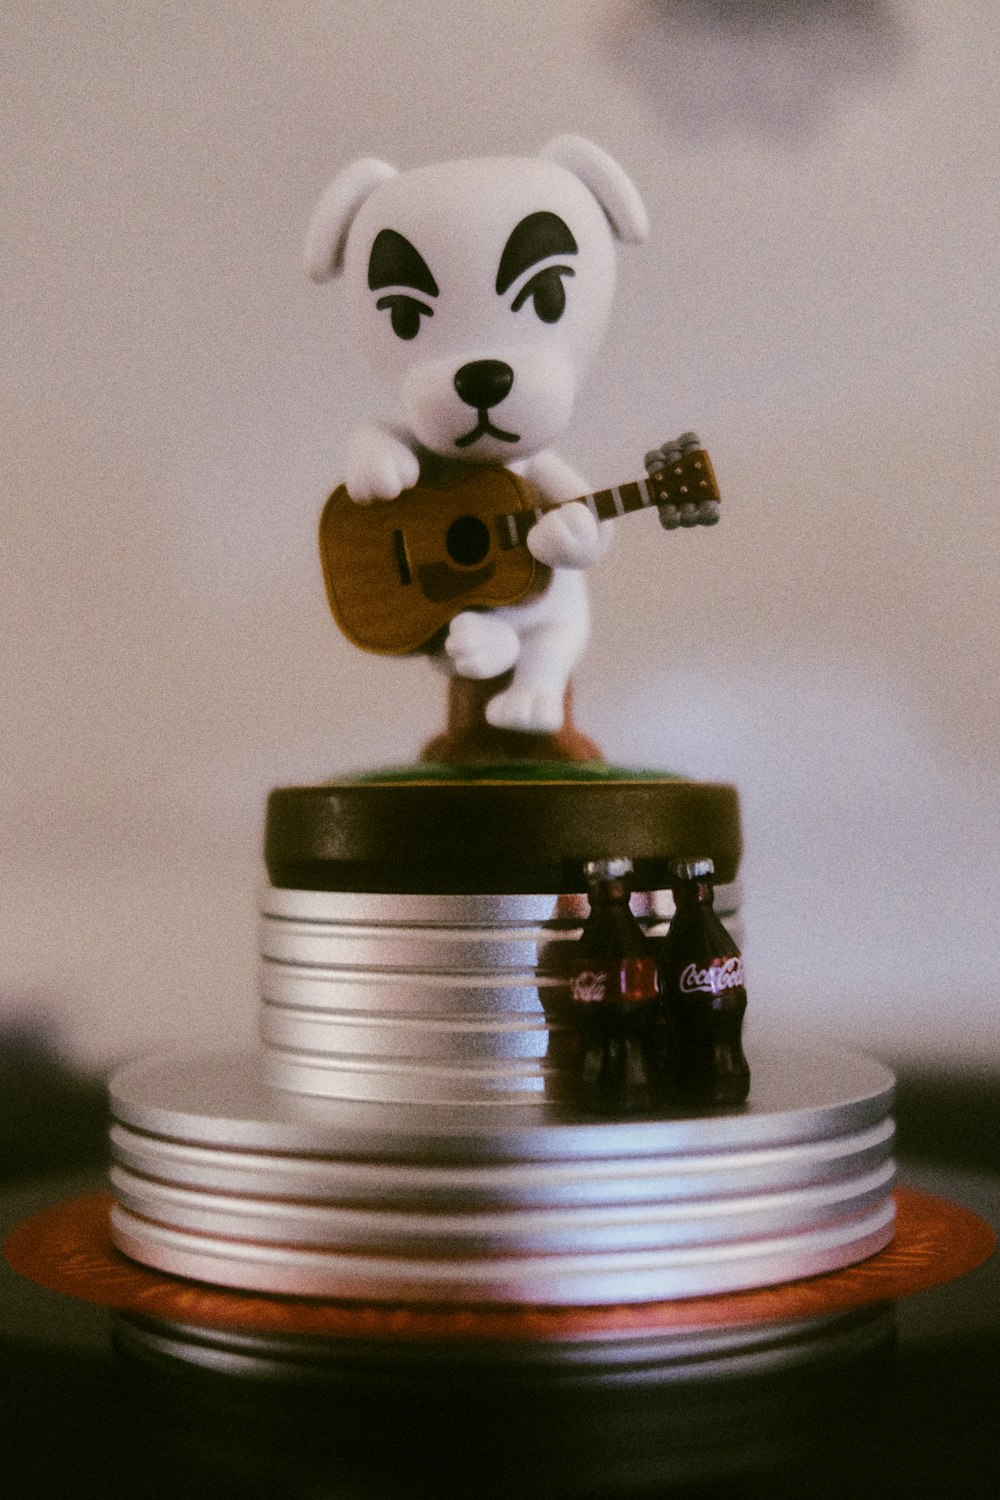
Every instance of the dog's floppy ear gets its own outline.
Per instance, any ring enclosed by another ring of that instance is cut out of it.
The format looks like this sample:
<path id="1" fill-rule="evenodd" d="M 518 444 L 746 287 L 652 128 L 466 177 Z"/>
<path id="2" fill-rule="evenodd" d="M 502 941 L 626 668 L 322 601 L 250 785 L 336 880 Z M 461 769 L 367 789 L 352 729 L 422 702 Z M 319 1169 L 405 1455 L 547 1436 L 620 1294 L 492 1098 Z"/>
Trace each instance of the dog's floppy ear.
<path id="1" fill-rule="evenodd" d="M 625 172 L 611 156 L 586 138 L 572 134 L 562 134 L 549 141 L 538 154 L 557 163 L 581 180 L 599 203 L 610 223 L 615 236 L 623 242 L 641 243 L 648 234 L 648 219 L 644 205 L 635 186 Z"/>
<path id="2" fill-rule="evenodd" d="M 374 158 L 364 158 L 351 163 L 336 176 L 319 199 L 311 219 L 306 238 L 306 266 L 311 279 L 321 283 L 342 271 L 345 246 L 350 227 L 363 203 L 378 186 L 397 175 L 397 169 L 385 162 Z"/>

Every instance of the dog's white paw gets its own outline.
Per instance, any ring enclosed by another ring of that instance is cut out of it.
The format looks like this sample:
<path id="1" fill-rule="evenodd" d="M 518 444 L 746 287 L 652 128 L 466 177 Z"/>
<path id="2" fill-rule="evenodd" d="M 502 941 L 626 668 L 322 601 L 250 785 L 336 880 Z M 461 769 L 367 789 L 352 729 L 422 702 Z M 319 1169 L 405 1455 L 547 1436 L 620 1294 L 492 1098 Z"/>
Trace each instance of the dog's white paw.
<path id="1" fill-rule="evenodd" d="M 587 507 L 580 502 L 570 502 L 548 511 L 530 530 L 527 540 L 528 549 L 537 560 L 550 567 L 581 569 L 592 567 L 603 555 L 605 547 L 599 524 Z"/>
<path id="2" fill-rule="evenodd" d="M 519 654 L 520 644 L 517 634 L 509 623 L 488 614 L 469 611 L 459 614 L 452 620 L 445 643 L 445 650 L 459 676 L 476 679 L 488 679 L 502 674 L 513 666 Z"/>
<path id="3" fill-rule="evenodd" d="M 485 717 L 493 727 L 540 733 L 555 733 L 562 727 L 564 718 L 563 697 L 559 694 L 513 685 L 487 703 Z"/>
<path id="4" fill-rule="evenodd" d="M 401 492 L 414 486 L 419 478 L 419 462 L 415 454 L 396 435 L 386 428 L 372 424 L 356 430 L 350 439 L 347 455 L 345 484 L 351 499 L 359 503 L 395 499 Z"/>

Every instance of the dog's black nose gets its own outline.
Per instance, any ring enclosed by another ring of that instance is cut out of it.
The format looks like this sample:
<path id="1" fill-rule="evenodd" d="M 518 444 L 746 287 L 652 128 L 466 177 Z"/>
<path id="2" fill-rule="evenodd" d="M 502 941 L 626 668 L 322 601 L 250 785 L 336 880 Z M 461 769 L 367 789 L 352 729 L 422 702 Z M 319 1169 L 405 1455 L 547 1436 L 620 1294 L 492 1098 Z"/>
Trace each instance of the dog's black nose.
<path id="1" fill-rule="evenodd" d="M 478 411 L 483 411 L 501 402 L 511 390 L 514 377 L 513 369 L 504 362 L 496 360 L 478 360 L 466 364 L 459 368 L 454 377 L 454 386 L 461 400 Z"/>

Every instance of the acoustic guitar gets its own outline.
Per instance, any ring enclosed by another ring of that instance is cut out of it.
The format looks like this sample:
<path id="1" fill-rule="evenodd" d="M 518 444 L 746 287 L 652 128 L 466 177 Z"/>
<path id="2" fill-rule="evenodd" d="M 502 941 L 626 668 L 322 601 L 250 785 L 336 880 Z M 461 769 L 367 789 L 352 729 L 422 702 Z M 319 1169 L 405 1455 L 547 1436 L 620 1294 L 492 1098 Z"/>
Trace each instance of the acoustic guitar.
<path id="1" fill-rule="evenodd" d="M 529 531 L 551 506 L 520 477 L 503 467 L 471 467 L 459 480 L 435 487 L 421 482 L 392 501 L 357 504 L 342 484 L 327 500 L 320 523 L 320 548 L 329 605 L 342 632 L 362 649 L 381 654 L 402 654 L 420 649 L 464 609 L 512 605 L 544 585 L 550 571 L 535 560 L 525 544 Z M 597 519 L 606 520 L 655 506 L 666 529 L 714 524 L 719 518 L 720 498 L 711 461 L 694 433 L 688 433 L 646 455 L 647 478 L 579 497 Z"/>

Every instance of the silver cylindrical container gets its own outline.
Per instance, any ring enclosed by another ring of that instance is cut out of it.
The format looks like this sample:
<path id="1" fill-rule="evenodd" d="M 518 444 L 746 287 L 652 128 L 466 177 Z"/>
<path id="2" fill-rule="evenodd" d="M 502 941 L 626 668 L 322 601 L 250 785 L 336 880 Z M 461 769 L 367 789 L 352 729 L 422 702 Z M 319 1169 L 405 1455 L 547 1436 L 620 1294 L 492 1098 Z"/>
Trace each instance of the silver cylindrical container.
<path id="1" fill-rule="evenodd" d="M 238 1053 L 166 1059 L 125 1069 L 113 1082 L 113 1240 L 125 1254 L 165 1272 L 218 1285 L 300 1296 L 428 1303 L 603 1304 L 710 1295 L 820 1274 L 860 1260 L 887 1245 L 893 1231 L 892 1079 L 879 1065 L 831 1049 L 772 1047 L 761 1057 L 748 1106 L 713 1116 L 609 1121 L 575 1120 L 551 1109 L 543 1095 L 516 1108 L 495 1099 L 474 1110 L 451 1105 L 320 1099 L 267 1086 L 258 1058 Z"/>
<path id="2" fill-rule="evenodd" d="M 551 1057 L 566 956 L 579 936 L 587 902 L 578 895 L 404 894 L 307 891 L 272 887 L 264 892 L 261 916 L 261 1033 L 268 1081 L 278 1089 L 325 1098 L 407 1104 L 523 1104 L 558 1088 Z M 633 897 L 633 907 L 650 935 L 665 932 L 673 908 L 669 891 Z M 738 925 L 739 892 L 735 883 L 719 890 L 716 907 L 730 926 Z"/>

